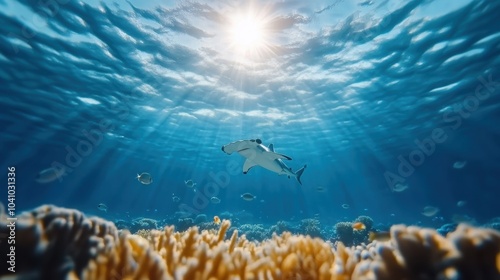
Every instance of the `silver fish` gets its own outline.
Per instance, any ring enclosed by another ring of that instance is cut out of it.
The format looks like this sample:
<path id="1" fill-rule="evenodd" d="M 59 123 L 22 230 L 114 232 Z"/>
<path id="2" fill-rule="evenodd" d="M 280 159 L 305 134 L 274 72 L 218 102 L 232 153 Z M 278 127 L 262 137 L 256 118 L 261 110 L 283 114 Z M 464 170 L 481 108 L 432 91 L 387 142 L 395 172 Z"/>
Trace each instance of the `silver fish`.
<path id="1" fill-rule="evenodd" d="M 138 173 L 137 177 L 138 181 L 143 184 L 148 185 L 152 183 L 153 181 L 151 175 L 148 173 L 143 173 L 139 175 Z"/>

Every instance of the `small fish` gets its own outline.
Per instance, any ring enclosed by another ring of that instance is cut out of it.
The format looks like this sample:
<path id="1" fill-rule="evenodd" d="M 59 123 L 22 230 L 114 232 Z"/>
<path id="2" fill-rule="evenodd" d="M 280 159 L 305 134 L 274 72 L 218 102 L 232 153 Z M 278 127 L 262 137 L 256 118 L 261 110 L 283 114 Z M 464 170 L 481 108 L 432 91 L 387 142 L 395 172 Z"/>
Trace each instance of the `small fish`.
<path id="1" fill-rule="evenodd" d="M 219 217 L 218 216 L 214 216 L 213 223 L 217 225 L 221 223 L 221 221 Z"/>
<path id="2" fill-rule="evenodd" d="M 392 187 L 392 191 L 395 192 L 402 192 L 406 190 L 407 188 L 408 190 L 408 185 L 406 184 L 402 184 L 398 183 L 396 184 Z"/>
<path id="3" fill-rule="evenodd" d="M 180 197 L 177 196 L 173 196 L 172 199 L 172 201 L 176 203 L 180 202 L 181 198 L 180 200 Z"/>
<path id="4" fill-rule="evenodd" d="M 372 242 L 376 240 L 377 241 L 382 242 L 389 241 L 390 239 L 390 232 L 377 232 L 371 231 L 369 234 L 369 241 Z"/>
<path id="5" fill-rule="evenodd" d="M 97 207 L 98 209 L 102 211 L 107 212 L 108 207 L 103 203 L 100 203 Z"/>
<path id="6" fill-rule="evenodd" d="M 454 161 L 453 168 L 457 169 L 461 169 L 464 168 L 467 163 L 467 161 L 456 161 L 455 163 Z"/>
<path id="7" fill-rule="evenodd" d="M 64 175 L 66 171 L 64 167 L 60 168 L 51 167 L 43 170 L 38 173 L 36 178 L 35 181 L 43 184 L 52 182 L 58 179 Z"/>
<path id="8" fill-rule="evenodd" d="M 430 217 L 434 216 L 435 215 L 439 212 L 439 208 L 438 208 L 431 206 L 426 206 L 421 213 L 422 214 L 425 216 Z"/>
<path id="9" fill-rule="evenodd" d="M 263 203 L 266 201 L 262 199 L 261 198 L 260 202 Z"/>
<path id="10" fill-rule="evenodd" d="M 316 187 L 316 191 L 319 192 L 325 192 L 326 190 L 327 189 L 321 186 L 317 186 L 319 187 Z"/>
<path id="11" fill-rule="evenodd" d="M 186 181 L 185 182 L 186 187 L 190 188 L 194 188 L 196 185 L 196 183 L 192 182 L 194 181 L 190 179 Z"/>
<path id="12" fill-rule="evenodd" d="M 361 222 L 355 222 L 354 224 L 353 222 L 352 228 L 357 231 L 365 230 L 366 228 L 366 226 Z"/>
<path id="13" fill-rule="evenodd" d="M 141 175 L 137 174 L 137 178 L 139 182 L 145 185 L 148 185 L 152 183 L 153 181 L 151 175 L 148 173 L 142 173 L 140 174 Z"/>
<path id="14" fill-rule="evenodd" d="M 344 209 L 349 209 L 350 207 L 350 205 L 348 204 L 343 204 L 340 206 Z"/>
<path id="15" fill-rule="evenodd" d="M 251 201 L 255 199 L 257 197 L 249 193 L 245 193 L 241 195 L 241 199 L 242 198 L 247 201 Z"/>
<path id="16" fill-rule="evenodd" d="M 457 202 L 457 207 L 462 207 L 466 205 L 468 203 L 466 201 L 462 200 Z"/>
<path id="17" fill-rule="evenodd" d="M 210 200 L 213 204 L 219 204 L 221 201 L 219 198 L 214 196 L 215 197 L 211 197 Z"/>

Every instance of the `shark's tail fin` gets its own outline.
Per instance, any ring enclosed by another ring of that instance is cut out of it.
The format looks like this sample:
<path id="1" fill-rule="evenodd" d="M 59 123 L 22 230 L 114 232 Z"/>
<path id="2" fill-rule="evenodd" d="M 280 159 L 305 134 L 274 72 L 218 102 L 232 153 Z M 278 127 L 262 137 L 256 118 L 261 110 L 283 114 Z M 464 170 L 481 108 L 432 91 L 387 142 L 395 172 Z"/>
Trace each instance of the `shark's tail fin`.
<path id="1" fill-rule="evenodd" d="M 302 175 L 304 171 L 307 166 L 308 165 L 304 165 L 304 166 L 295 172 L 295 175 L 297 176 L 295 176 L 298 182 L 302 185 L 301 178 Z"/>

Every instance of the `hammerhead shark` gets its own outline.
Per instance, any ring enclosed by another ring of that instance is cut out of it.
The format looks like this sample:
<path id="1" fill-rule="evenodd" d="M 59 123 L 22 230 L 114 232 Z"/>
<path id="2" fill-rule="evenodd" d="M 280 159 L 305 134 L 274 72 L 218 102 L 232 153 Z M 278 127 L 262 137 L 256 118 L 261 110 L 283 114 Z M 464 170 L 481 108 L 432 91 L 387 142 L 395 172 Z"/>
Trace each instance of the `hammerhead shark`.
<path id="1" fill-rule="evenodd" d="M 234 152 L 236 152 L 246 158 L 243 167 L 243 173 L 246 174 L 253 167 L 258 165 L 262 167 L 278 174 L 279 175 L 286 175 L 289 177 L 295 177 L 301 186 L 301 176 L 307 165 L 305 165 L 294 173 L 282 160 L 293 160 L 288 156 L 281 154 L 275 152 L 273 144 L 271 144 L 267 147 L 263 145 L 261 139 L 252 139 L 250 140 L 241 140 L 222 146 L 222 151 L 230 155 Z"/>

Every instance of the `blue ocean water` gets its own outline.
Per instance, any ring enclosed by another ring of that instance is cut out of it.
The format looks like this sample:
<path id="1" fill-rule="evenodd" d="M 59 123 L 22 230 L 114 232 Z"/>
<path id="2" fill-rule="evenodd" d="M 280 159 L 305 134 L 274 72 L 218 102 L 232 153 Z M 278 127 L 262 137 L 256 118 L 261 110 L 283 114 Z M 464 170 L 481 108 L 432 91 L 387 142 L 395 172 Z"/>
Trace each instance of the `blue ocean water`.
<path id="1" fill-rule="evenodd" d="M 400 223 L 436 227 L 459 220 L 483 224 L 499 216 L 500 178 L 500 31 L 497 24 L 500 1 L 351 1 L 315 2 L 251 1 L 192 2 L 88 1 L 53 0 L 48 2 L 0 0 L 0 82 L 1 164 L 5 186 L 9 167 L 16 167 L 15 205 L 18 212 L 46 204 L 73 208 L 111 220 L 145 217 L 161 220 L 181 212 L 211 216 L 229 213 L 244 223 L 272 225 L 281 220 L 293 223 L 313 217 L 327 227 L 365 214 L 381 225 Z M 220 147 L 244 139 L 261 139 L 264 145 L 274 144 L 275 151 L 293 158 L 285 163 L 295 171 L 307 164 L 301 179 L 302 184 L 257 166 L 242 174 L 244 158 L 237 154 L 226 155 Z M 66 172 L 45 182 L 38 181 L 41 171 Z M 136 177 L 146 171 L 154 179 L 150 185 L 141 184 Z M 426 205 L 440 209 L 434 216 L 422 215 Z M 249 17 L 249 27 L 234 29 L 239 19 Z M 7 206 L 7 188 L 3 188 L 0 201 Z M 250 202 L 240 198 L 246 192 L 257 197 Z M 195 188 L 186 187 L 185 180 L 197 182 Z M 101 202 L 107 206 L 106 213 L 96 208 Z M 220 198 L 220 204 L 209 201 L 212 196 Z M 393 191 L 398 186 L 408 186 L 404 191 Z"/>

